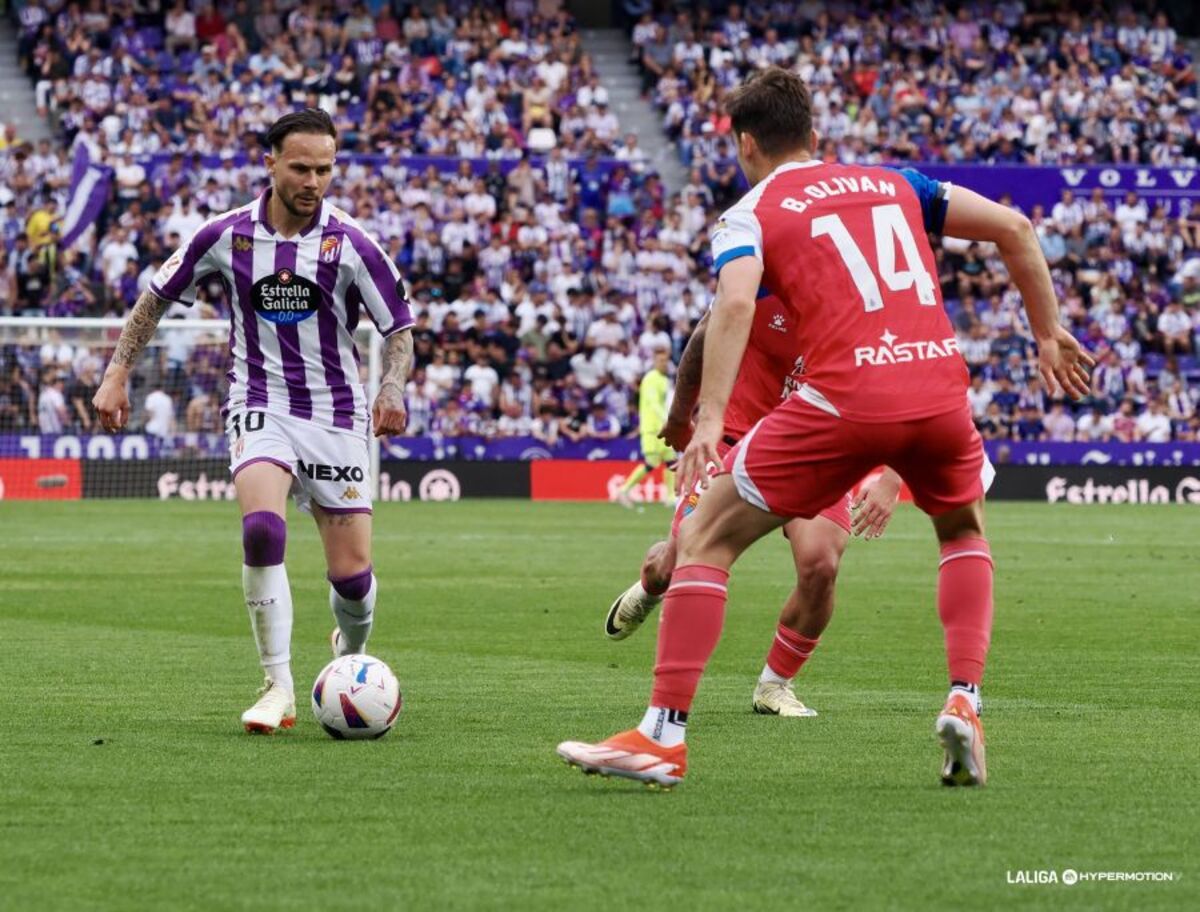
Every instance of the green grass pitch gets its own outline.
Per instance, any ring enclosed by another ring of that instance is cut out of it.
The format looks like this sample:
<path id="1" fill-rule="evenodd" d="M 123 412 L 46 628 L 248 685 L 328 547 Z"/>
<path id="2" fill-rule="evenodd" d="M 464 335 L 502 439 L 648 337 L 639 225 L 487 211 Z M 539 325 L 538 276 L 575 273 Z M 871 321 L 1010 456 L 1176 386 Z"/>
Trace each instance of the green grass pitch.
<path id="1" fill-rule="evenodd" d="M 376 743 L 329 740 L 312 720 L 304 687 L 326 661 L 330 621 L 318 539 L 309 519 L 293 512 L 287 556 L 297 610 L 293 657 L 301 696 L 297 729 L 269 739 L 244 736 L 237 722 L 260 680 L 240 588 L 240 530 L 234 505 L 118 501 L 0 505 L 0 909 L 782 909 L 1200 908 L 1197 657 L 1200 640 L 1200 514 L 1188 508 L 992 505 L 989 530 L 998 565 L 996 623 L 985 697 L 991 784 L 978 792 L 941 788 L 932 725 L 944 693 L 943 651 L 933 597 L 937 553 L 925 520 L 905 506 L 882 541 L 852 544 L 844 564 L 837 617 L 797 689 L 821 716 L 790 721 L 752 715 L 748 702 L 792 574 L 783 541 L 764 541 L 735 568 L 727 627 L 693 712 L 689 780 L 670 794 L 577 774 L 554 756 L 558 740 L 602 737 L 639 720 L 649 689 L 654 627 L 621 644 L 601 637 L 602 614 L 669 520 L 665 508 L 633 513 L 605 505 L 539 505 L 513 502 L 382 505 L 375 517 L 380 603 L 372 650 L 397 671 L 407 704 L 394 733 Z M 1064 869 L 1174 872 L 1172 883 L 1008 884 L 1009 872 Z"/>

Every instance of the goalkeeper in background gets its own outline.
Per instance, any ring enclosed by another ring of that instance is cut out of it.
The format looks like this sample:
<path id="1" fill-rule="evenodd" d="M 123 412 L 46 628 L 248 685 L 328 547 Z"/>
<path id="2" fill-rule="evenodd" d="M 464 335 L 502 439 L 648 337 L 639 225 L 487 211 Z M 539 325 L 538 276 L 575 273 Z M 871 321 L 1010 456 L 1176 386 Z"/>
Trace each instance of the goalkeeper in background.
<path id="1" fill-rule="evenodd" d="M 634 506 L 629 492 L 659 465 L 664 465 L 664 484 L 667 491 L 673 491 L 674 485 L 673 473 L 671 469 L 676 454 L 672 447 L 659 437 L 667 417 L 671 386 L 668 372 L 670 365 L 670 354 L 666 348 L 655 349 L 652 368 L 643 377 L 639 385 L 639 418 L 642 461 L 623 482 L 617 494 L 617 502 L 626 507 Z"/>

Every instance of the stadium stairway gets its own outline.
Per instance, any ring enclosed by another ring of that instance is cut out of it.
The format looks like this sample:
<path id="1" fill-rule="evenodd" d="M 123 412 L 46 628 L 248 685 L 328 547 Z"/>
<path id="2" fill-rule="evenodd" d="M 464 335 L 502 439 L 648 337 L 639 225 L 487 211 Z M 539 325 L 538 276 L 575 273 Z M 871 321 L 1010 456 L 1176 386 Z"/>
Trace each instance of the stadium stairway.
<path id="1" fill-rule="evenodd" d="M 687 183 L 687 172 L 679 158 L 677 149 L 668 139 L 662 127 L 662 116 L 651 103 L 641 97 L 641 75 L 636 64 L 631 62 L 632 44 L 627 33 L 619 29 L 583 29 L 581 33 L 585 50 L 591 55 L 600 83 L 608 90 L 610 106 L 620 121 L 622 136 L 631 132 L 637 134 L 639 146 L 648 154 L 650 166 L 659 173 L 666 188 L 671 192 L 678 192 Z"/>
<path id="2" fill-rule="evenodd" d="M 30 143 L 51 136 L 48 124 L 37 113 L 35 92 L 28 78 L 18 63 L 17 33 L 14 24 L 6 17 L 0 20 L 0 123 L 16 125 L 18 137 Z"/>

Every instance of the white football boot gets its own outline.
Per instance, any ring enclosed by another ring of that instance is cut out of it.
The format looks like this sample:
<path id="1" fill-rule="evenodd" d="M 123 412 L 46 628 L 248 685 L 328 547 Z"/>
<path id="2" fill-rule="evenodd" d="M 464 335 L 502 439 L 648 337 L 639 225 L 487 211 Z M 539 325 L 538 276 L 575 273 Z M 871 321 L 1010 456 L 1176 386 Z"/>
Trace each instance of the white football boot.
<path id="1" fill-rule="evenodd" d="M 294 694 L 275 684 L 271 679 L 267 678 L 259 692 L 259 698 L 256 703 L 242 714 L 241 721 L 246 731 L 253 734 L 272 734 L 280 728 L 290 728 L 294 726 L 296 718 Z"/>
<path id="2" fill-rule="evenodd" d="M 649 614 L 662 600 L 662 596 L 653 596 L 645 592 L 639 580 L 614 601 L 605 617 L 604 630 L 606 637 L 615 640 L 621 640 L 629 636 L 639 628 Z"/>
<path id="3" fill-rule="evenodd" d="M 790 682 L 784 683 L 765 682 L 759 681 L 756 686 L 752 700 L 752 708 L 755 713 L 788 717 L 814 717 L 818 715 L 817 711 L 807 706 L 797 698 Z"/>

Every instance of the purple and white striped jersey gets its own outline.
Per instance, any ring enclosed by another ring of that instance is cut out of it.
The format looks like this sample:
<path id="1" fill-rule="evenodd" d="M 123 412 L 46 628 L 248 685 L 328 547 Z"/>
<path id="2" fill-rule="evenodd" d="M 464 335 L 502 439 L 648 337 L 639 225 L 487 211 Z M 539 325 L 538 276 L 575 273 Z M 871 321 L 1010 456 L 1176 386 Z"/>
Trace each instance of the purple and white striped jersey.
<path id="1" fill-rule="evenodd" d="M 233 361 L 226 410 L 252 408 L 310 420 L 324 427 L 354 433 L 367 433 L 369 417 L 366 395 L 359 380 L 359 355 L 352 337 L 363 307 L 384 337 L 414 324 L 398 268 L 352 217 L 324 200 L 310 225 L 291 239 L 280 238 L 266 217 L 269 188 L 256 201 L 209 220 L 164 264 L 151 281 L 150 290 L 159 297 L 189 305 L 194 303 L 196 286 L 213 273 L 222 276 L 231 293 L 232 317 L 229 343 Z"/>

